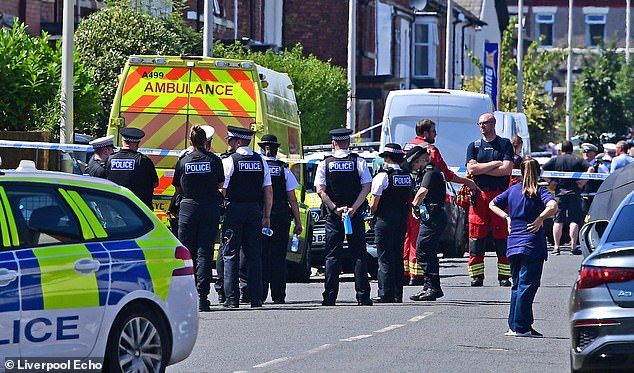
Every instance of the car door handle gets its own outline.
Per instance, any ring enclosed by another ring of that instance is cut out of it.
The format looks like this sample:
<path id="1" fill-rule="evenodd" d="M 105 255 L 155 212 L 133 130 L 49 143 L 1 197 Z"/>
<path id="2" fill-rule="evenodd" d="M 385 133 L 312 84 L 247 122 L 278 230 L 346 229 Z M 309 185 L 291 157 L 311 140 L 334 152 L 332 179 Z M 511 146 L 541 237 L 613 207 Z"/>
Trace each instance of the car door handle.
<path id="1" fill-rule="evenodd" d="M 74 263 L 74 268 L 77 273 L 82 274 L 89 274 L 95 272 L 99 269 L 100 265 L 99 261 L 88 258 L 81 258 Z"/>
<path id="2" fill-rule="evenodd" d="M 1 269 L 0 270 L 0 286 L 6 286 L 17 278 L 17 271 L 9 270 L 3 268 Z"/>

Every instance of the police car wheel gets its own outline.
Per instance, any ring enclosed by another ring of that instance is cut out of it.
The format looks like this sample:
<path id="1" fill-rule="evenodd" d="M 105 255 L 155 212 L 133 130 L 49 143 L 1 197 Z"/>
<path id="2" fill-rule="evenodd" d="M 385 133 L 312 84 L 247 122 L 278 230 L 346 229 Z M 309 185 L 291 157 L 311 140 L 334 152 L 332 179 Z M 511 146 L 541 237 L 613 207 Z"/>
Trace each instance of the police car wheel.
<path id="1" fill-rule="evenodd" d="M 114 322 L 109 337 L 106 352 L 104 372 L 164 372 L 169 359 L 171 348 L 171 342 L 163 320 L 153 309 L 138 304 L 123 309 Z"/>

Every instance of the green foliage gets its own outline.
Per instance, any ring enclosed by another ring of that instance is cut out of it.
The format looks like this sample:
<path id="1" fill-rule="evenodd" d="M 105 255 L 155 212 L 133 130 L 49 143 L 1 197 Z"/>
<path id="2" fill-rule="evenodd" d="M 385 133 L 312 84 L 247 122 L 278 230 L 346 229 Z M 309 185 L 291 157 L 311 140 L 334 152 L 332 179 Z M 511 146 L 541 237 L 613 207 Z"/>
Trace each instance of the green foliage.
<path id="1" fill-rule="evenodd" d="M 79 56 L 79 60 L 94 70 L 94 82 L 102 87 L 101 97 L 106 113 L 99 119 L 99 123 L 92 129 L 94 135 L 104 135 L 107 125 L 107 114 L 110 110 L 118 83 L 118 76 L 130 55 L 139 54 L 174 55 L 181 55 L 185 54 L 198 55 L 202 54 L 202 36 L 184 23 L 177 2 L 175 9 L 168 17 L 157 17 L 144 10 L 131 7 L 127 1 L 115 1 L 109 3 L 107 7 L 93 14 L 82 21 L 75 34 L 75 43 Z"/>
<path id="2" fill-rule="evenodd" d="M 634 65 L 625 66 L 622 58 L 612 46 L 607 48 L 601 47 L 597 54 L 591 54 L 584 57 L 581 77 L 576 81 L 573 96 L 573 128 L 580 136 L 582 140 L 597 143 L 601 142 L 601 135 L 605 133 L 613 133 L 620 138 L 625 137 L 628 125 L 632 122 L 632 113 L 634 101 L 634 79 L 632 75 L 634 71 Z"/>
<path id="3" fill-rule="evenodd" d="M 539 51 L 539 42 L 533 42 L 529 45 L 523 61 L 523 94 L 522 101 L 523 111 L 526 116 L 533 146 L 546 143 L 556 137 L 558 128 L 557 124 L 562 115 L 555 108 L 555 102 L 544 88 L 545 82 L 554 76 L 555 71 L 564 60 L 563 52 Z M 513 17 L 503 34 L 500 49 L 500 71 L 499 110 L 513 112 L 517 110 L 517 60 L 513 53 L 516 48 L 516 41 L 514 37 L 514 33 L 517 22 L 517 17 Z M 482 76 L 466 79 L 463 89 L 479 92 L 482 92 Z M 472 60 L 479 61 L 471 56 Z"/>
<path id="4" fill-rule="evenodd" d="M 61 84 L 61 42 L 51 48 L 50 39 L 46 34 L 41 37 L 32 37 L 27 34 L 24 23 L 15 22 L 14 27 L 0 31 L 0 86 L 3 92 L 0 96 L 0 130 L 48 130 L 54 136 L 58 135 L 61 116 L 60 94 Z M 95 119 L 102 111 L 98 88 L 92 84 L 90 74 L 81 63 L 74 63 L 75 84 L 74 103 L 74 121 L 77 131 L 93 125 Z"/>
<path id="5" fill-rule="evenodd" d="M 246 50 L 239 44 L 227 46 L 218 43 L 214 45 L 214 57 L 220 57 L 252 60 L 257 64 L 280 72 L 287 73 L 293 82 L 300 112 L 300 117 L 302 124 L 302 135 L 304 145 L 319 144 L 329 142 L 328 130 L 339 127 L 345 122 L 346 102 L 348 88 L 345 70 L 341 68 L 320 60 L 311 55 L 304 57 L 302 45 L 298 44 L 290 50 L 279 52 L 268 51 L 264 52 L 254 52 Z"/>

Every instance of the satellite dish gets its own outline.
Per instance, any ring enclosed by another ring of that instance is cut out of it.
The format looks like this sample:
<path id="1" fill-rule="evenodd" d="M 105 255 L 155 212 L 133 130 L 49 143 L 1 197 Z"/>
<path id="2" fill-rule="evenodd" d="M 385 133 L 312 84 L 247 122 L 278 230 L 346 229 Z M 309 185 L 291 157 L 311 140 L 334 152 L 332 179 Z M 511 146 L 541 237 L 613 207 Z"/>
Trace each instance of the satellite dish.
<path id="1" fill-rule="evenodd" d="M 427 4 L 427 0 L 410 0 L 410 6 L 416 11 L 421 11 L 425 8 Z"/>

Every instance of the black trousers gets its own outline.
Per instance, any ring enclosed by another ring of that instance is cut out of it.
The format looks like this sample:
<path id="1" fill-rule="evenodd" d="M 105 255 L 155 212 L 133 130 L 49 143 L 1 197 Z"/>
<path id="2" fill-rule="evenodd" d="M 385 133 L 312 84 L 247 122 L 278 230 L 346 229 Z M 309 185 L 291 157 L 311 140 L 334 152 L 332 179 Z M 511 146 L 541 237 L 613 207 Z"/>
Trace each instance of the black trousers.
<path id="1" fill-rule="evenodd" d="M 218 229 L 219 219 L 219 209 L 217 203 L 210 201 L 199 201 L 191 199 L 183 199 L 180 204 L 178 230 L 178 238 L 189 250 L 194 264 L 197 289 L 200 299 L 207 299 L 210 291 L 210 285 L 212 278 L 212 271 L 213 249 Z"/>
<path id="2" fill-rule="evenodd" d="M 352 223 L 353 233 L 347 236 L 348 247 L 345 250 L 343 246 L 344 232 L 344 227 L 341 217 L 333 213 L 328 215 L 326 219 L 325 230 L 326 237 L 325 246 L 326 261 L 325 266 L 325 289 L 322 295 L 324 300 L 336 300 L 338 295 L 339 285 L 339 277 L 341 270 L 341 262 L 345 256 L 349 256 L 353 259 L 354 267 L 355 285 L 356 297 L 358 301 L 370 299 L 370 287 L 368 277 L 366 258 L 365 229 L 364 222 L 362 214 L 358 211 L 351 219 Z"/>
<path id="3" fill-rule="evenodd" d="M 229 238 L 224 236 L 223 235 L 216 259 L 216 266 L 217 278 L 214 285 L 214 288 L 219 296 L 225 296 L 224 289 L 224 259 L 223 248 L 229 240 Z M 249 299 L 247 285 L 247 268 L 243 250 L 240 250 L 239 265 L 239 282 L 240 294 Z"/>
<path id="4" fill-rule="evenodd" d="M 447 215 L 443 208 L 437 207 L 430 214 L 430 219 L 424 222 L 421 221 L 416 246 L 416 257 L 419 264 L 423 269 L 425 278 L 429 278 L 429 275 L 439 275 L 439 261 L 437 256 L 441 235 L 445 229 L 448 221 Z"/>
<path id="5" fill-rule="evenodd" d="M 252 302 L 261 299 L 262 289 L 262 235 L 261 231 L 262 209 L 261 205 L 257 203 L 241 203 L 231 202 L 227 208 L 222 230 L 223 238 L 228 238 L 228 243 L 223 246 L 224 274 L 224 292 L 228 302 L 238 302 L 240 293 L 239 286 L 240 248 L 242 248 L 248 275 L 248 293 Z"/>
<path id="6" fill-rule="evenodd" d="M 394 216 L 381 218 L 377 216 L 375 227 L 375 242 L 377 247 L 378 263 L 378 296 L 382 298 L 394 300 L 395 299 L 402 300 L 404 268 L 403 263 L 403 250 L 405 238 L 406 226 L 406 216 Z"/>
<path id="7" fill-rule="evenodd" d="M 291 224 L 291 218 L 290 211 L 288 208 L 285 214 L 282 210 L 280 213 L 272 213 L 271 218 L 271 228 L 274 232 L 272 237 L 263 236 L 263 246 L 262 255 L 263 265 L 262 269 L 263 277 L 263 283 L 262 302 L 267 299 L 269 287 L 271 292 L 271 297 L 273 301 L 284 301 L 286 294 L 286 256 L 289 239 L 289 232 Z"/>

